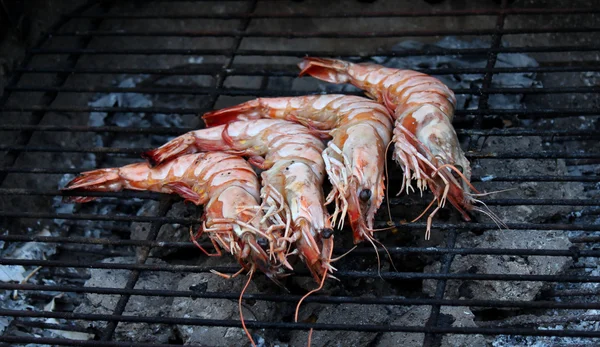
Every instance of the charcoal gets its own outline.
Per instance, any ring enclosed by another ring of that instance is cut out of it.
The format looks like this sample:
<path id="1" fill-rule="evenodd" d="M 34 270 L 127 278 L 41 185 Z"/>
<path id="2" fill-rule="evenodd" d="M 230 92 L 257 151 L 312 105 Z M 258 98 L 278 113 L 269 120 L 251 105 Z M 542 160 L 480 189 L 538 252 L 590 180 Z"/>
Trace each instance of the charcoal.
<path id="1" fill-rule="evenodd" d="M 474 315 L 468 307 L 462 307 L 442 307 L 440 311 L 440 315 L 438 319 L 442 322 L 439 326 L 456 327 L 476 327 L 474 320 Z M 426 326 L 429 320 L 431 313 L 431 307 L 427 306 L 415 306 L 393 318 L 389 323 L 391 325 L 421 327 Z M 413 347 L 422 346 L 425 335 L 421 333 L 392 332 L 394 333 L 382 333 L 376 345 L 377 347 L 394 346 L 400 346 Z M 457 347 L 482 346 L 486 343 L 485 338 L 481 335 L 446 335 L 442 337 L 441 347 Z"/>
<path id="2" fill-rule="evenodd" d="M 450 273 L 510 274 L 531 275 L 556 275 L 565 270 L 570 263 L 569 258 L 565 257 L 537 256 L 487 255 L 457 255 L 452 263 Z M 475 237 L 471 234 L 460 234 L 456 242 L 456 248 L 547 249 L 567 249 L 572 245 L 564 231 L 504 230 L 487 230 L 481 236 Z M 528 301 L 534 300 L 543 287 L 543 282 L 521 281 L 460 281 L 448 280 L 446 288 L 445 297 L 449 299 L 509 300 Z M 435 295 L 437 280 L 424 280 L 423 291 L 430 295 Z M 426 273 L 439 273 L 440 263 L 438 262 L 425 268 Z"/>
<path id="3" fill-rule="evenodd" d="M 390 321 L 390 316 L 387 309 L 380 305 L 358 305 L 354 304 L 334 305 L 308 304 L 302 306 L 300 312 L 299 321 L 305 321 L 326 324 L 347 324 L 350 322 L 357 325 L 364 324 L 386 324 Z M 377 333 L 369 333 L 354 331 L 318 331 L 313 331 L 312 340 L 312 346 L 339 346 L 342 341 L 344 346 L 366 346 L 372 344 L 377 337 Z M 290 343 L 291 346 L 299 346 L 306 345 L 308 338 L 308 331 L 294 331 Z M 368 294 L 363 297 L 369 297 Z"/>
<path id="4" fill-rule="evenodd" d="M 114 334 L 116 339 L 124 341 L 152 343 L 167 343 L 172 334 L 172 330 L 168 325 L 160 324 L 132 323 L 120 322 L 117 327 Z M 174 298 L 157 296 L 131 296 L 122 315 L 133 316 L 154 317 L 167 316 Z M 130 270 L 98 269 L 90 269 L 91 278 L 84 284 L 87 287 L 124 288 L 130 275 Z M 79 313 L 112 314 L 119 300 L 120 295 L 104 295 L 92 293 L 85 293 L 86 301 L 76 308 L 74 312 Z M 169 272 L 142 272 L 134 288 L 142 290 L 174 290 L 177 275 Z M 135 263 L 135 258 L 131 257 L 106 258 L 103 263 Z M 103 321 L 93 321 L 88 324 L 96 329 L 104 329 L 107 323 Z M 151 258 L 146 261 L 146 264 L 166 264 L 162 260 Z"/>
<path id="5" fill-rule="evenodd" d="M 177 242 L 190 242 L 189 227 L 178 224 L 163 224 L 160 229 L 156 240 L 160 241 Z M 197 207 L 192 204 L 181 201 L 173 204 L 167 213 L 166 217 L 173 218 L 188 218 L 200 215 L 197 210 L 202 208 Z M 146 240 L 152 227 L 152 223 L 133 222 L 131 228 L 131 239 L 138 240 Z M 137 215 L 140 216 L 157 216 L 159 203 L 156 201 L 148 201 L 142 206 Z M 179 251 L 179 248 L 167 247 L 153 247 L 150 252 L 150 256 L 160 258 L 171 255 Z M 142 252 L 142 248 L 137 248 L 138 253 Z"/>
<path id="6" fill-rule="evenodd" d="M 170 311 L 170 317 L 176 317 L 200 319 L 236 320 L 240 317 L 237 300 L 222 299 L 192 298 L 183 297 L 174 299 Z M 242 328 L 232 327 L 219 327 L 179 325 L 176 328 L 179 335 L 186 345 L 196 344 L 206 346 L 243 346 L 248 344 L 248 339 Z M 227 279 L 211 273 L 188 274 L 177 283 L 177 290 L 188 291 L 199 290 L 203 292 L 220 293 L 240 293 L 247 280 L 247 276 L 241 276 L 231 279 Z M 244 321 L 267 321 L 272 318 L 275 307 L 273 303 L 265 301 L 246 301 L 243 306 Z M 214 264 L 214 266 L 234 266 L 234 263 L 224 264 L 225 258 L 219 258 L 219 261 L 209 261 L 207 265 Z M 257 284 L 253 280 L 248 286 L 246 293 L 258 293 Z M 263 331 L 251 331 L 255 340 L 263 337 Z"/>

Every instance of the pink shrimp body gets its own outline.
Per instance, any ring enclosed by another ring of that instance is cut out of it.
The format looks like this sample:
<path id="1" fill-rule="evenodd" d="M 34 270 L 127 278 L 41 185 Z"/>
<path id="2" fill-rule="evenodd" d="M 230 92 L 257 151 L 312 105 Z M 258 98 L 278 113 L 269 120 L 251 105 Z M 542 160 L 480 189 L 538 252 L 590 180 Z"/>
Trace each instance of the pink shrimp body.
<path id="1" fill-rule="evenodd" d="M 461 148 L 455 131 L 451 123 L 456 102 L 453 92 L 440 81 L 428 75 L 414 71 L 393 69 L 374 64 L 355 64 L 341 60 L 314 58 L 306 58 L 299 65 L 302 70 L 301 75 L 308 74 L 319 79 L 334 83 L 350 83 L 366 91 L 366 93 L 384 105 L 392 112 L 395 119 L 394 138 L 395 150 L 394 155 L 395 159 L 404 171 L 402 191 L 405 186 L 408 193 L 411 188 L 411 180 L 416 179 L 418 188 L 422 190 L 428 185 L 438 199 L 438 208 L 444 205 L 447 198 L 466 220 L 471 220 L 467 212 L 473 209 L 472 199 L 469 193 L 471 168 Z M 460 171 L 464 180 L 456 179 L 454 169 Z M 431 215 L 428 221 L 428 232 L 431 224 Z"/>
<path id="2" fill-rule="evenodd" d="M 333 246 L 330 217 L 325 209 L 322 187 L 325 173 L 324 163 L 321 154 L 324 148 L 323 142 L 311 133 L 306 127 L 283 120 L 260 119 L 249 121 L 236 122 L 222 126 L 193 131 L 176 138 L 159 148 L 145 153 L 144 156 L 154 163 L 160 163 L 186 153 L 201 151 L 224 151 L 250 157 L 251 162 L 265 171 L 261 174 L 263 186 L 261 195 L 269 216 L 275 213 L 284 213 L 282 220 L 291 220 L 293 224 L 284 234 L 274 238 L 281 256 L 280 261 L 291 269 L 286 259 L 289 248 L 288 243 L 294 242 L 298 251 L 317 281 L 334 269 L 330 265 L 325 252 Z M 320 235 L 324 230 L 327 237 Z"/>
<path id="3" fill-rule="evenodd" d="M 384 177 L 385 149 L 391 138 L 393 120 L 386 108 L 378 103 L 362 97 L 342 95 L 312 95 L 310 96 L 271 98 L 260 98 L 235 106 L 206 113 L 203 117 L 207 126 L 226 124 L 236 120 L 266 118 L 284 119 L 296 122 L 316 130 L 327 130 L 332 139 L 323 154 L 327 170 L 333 189 L 327 200 L 336 202 L 336 211 L 333 216 L 334 225 L 339 216 L 339 226 L 343 226 L 346 210 L 353 230 L 355 243 L 372 238 L 372 233 L 374 216 L 384 197 Z"/>
<path id="4" fill-rule="evenodd" d="M 152 191 L 166 193 L 176 193 L 197 205 L 204 205 L 204 217 L 203 230 L 209 235 L 219 255 L 219 247 L 235 256 L 243 267 L 249 270 L 257 268 L 275 280 L 282 272 L 281 264 L 272 261 L 256 240 L 263 239 L 268 230 L 266 223 L 260 221 L 263 217 L 262 210 L 248 208 L 259 205 L 260 197 L 258 178 L 252 168 L 243 158 L 225 153 L 213 152 L 184 155 L 152 168 L 145 162 L 136 163 L 118 168 L 101 169 L 85 172 L 68 183 L 64 190 L 78 189 L 88 191 L 102 191 L 109 192 L 120 191 L 124 189 Z M 92 197 L 71 197 L 67 200 L 78 202 L 86 202 L 96 199 Z"/>

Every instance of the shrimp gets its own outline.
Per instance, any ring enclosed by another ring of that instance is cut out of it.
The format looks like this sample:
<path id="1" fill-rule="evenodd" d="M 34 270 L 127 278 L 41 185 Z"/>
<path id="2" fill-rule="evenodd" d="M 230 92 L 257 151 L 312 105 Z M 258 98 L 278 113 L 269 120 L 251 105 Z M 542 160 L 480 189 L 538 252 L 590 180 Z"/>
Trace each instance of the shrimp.
<path id="1" fill-rule="evenodd" d="M 231 107 L 206 113 L 203 118 L 207 126 L 226 124 L 236 120 L 266 118 L 285 119 L 299 123 L 317 131 L 327 130 L 332 139 L 323 153 L 326 170 L 333 187 L 325 203 L 335 202 L 335 211 L 332 217 L 332 222 L 342 228 L 346 213 L 353 231 L 354 243 L 373 238 L 373 224 L 375 213 L 383 201 L 385 185 L 384 180 L 385 149 L 391 138 L 393 120 L 386 108 L 378 103 L 362 97 L 342 95 L 314 95 L 310 96 L 271 98 L 260 98 Z"/>
<path id="2" fill-rule="evenodd" d="M 264 170 L 261 175 L 263 187 L 261 194 L 267 217 L 274 213 L 284 213 L 286 221 L 291 219 L 293 225 L 285 230 L 284 234 L 274 239 L 281 263 L 292 270 L 286 256 L 297 251 L 306 264 L 317 282 L 335 270 L 330 263 L 329 250 L 333 248 L 333 241 L 330 217 L 324 207 L 324 196 L 322 188 L 325 172 L 324 164 L 321 154 L 324 149 L 323 142 L 311 133 L 306 127 L 283 120 L 262 119 L 233 123 L 216 127 L 189 132 L 174 139 L 157 149 L 146 152 L 143 156 L 152 163 L 157 164 L 186 153 L 201 151 L 223 151 L 249 157 L 249 162 Z M 297 250 L 290 252 L 292 242 Z M 287 249 L 285 254 L 281 251 Z"/>
<path id="3" fill-rule="evenodd" d="M 355 64 L 341 60 L 314 58 L 305 58 L 299 65 L 302 75 L 307 74 L 322 80 L 334 83 L 350 83 L 364 90 L 371 97 L 387 107 L 395 118 L 395 127 L 393 132 L 394 158 L 403 170 L 402 186 L 400 192 L 414 190 L 411 184 L 413 178 L 421 194 L 429 185 L 439 205 L 428 217 L 426 239 L 429 236 L 433 217 L 447 200 L 458 210 L 466 221 L 471 221 L 469 211 L 473 210 L 482 211 L 473 205 L 479 200 L 473 199 L 472 191 L 477 192 L 470 182 L 471 167 L 461 148 L 455 131 L 451 123 L 456 103 L 455 97 L 452 91 L 438 79 L 416 71 L 387 68 L 374 64 Z"/>
<path id="4" fill-rule="evenodd" d="M 261 221 L 263 217 L 262 210 L 250 208 L 259 205 L 260 198 L 258 178 L 250 165 L 241 157 L 224 153 L 215 152 L 184 155 L 153 168 L 145 162 L 136 163 L 118 168 L 101 169 L 85 172 L 68 183 L 63 190 L 81 189 L 87 191 L 120 191 L 124 189 L 152 191 L 166 193 L 177 193 L 186 200 L 198 205 L 205 205 L 202 227 L 200 233 L 207 232 L 216 250 L 217 254 L 210 254 L 196 242 L 196 236 L 192 240 L 207 256 L 221 255 L 220 248 L 235 256 L 245 270 L 259 269 L 276 282 L 282 273 L 282 265 L 272 261 L 266 251 L 260 246 L 260 242 L 268 240 L 272 229 L 277 228 L 276 224 L 266 227 L 267 223 Z M 67 197 L 69 201 L 82 203 L 94 200 L 94 197 Z"/>

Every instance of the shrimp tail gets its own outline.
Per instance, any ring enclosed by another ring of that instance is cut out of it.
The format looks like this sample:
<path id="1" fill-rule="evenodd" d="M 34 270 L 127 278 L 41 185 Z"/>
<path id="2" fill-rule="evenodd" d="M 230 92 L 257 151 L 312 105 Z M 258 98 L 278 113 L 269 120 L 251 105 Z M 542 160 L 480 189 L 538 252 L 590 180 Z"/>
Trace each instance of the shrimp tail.
<path id="1" fill-rule="evenodd" d="M 300 76 L 307 75 L 332 83 L 340 84 L 341 83 L 346 83 L 350 81 L 350 77 L 348 73 L 348 68 L 350 67 L 351 63 L 339 60 L 323 58 L 305 57 L 302 62 L 298 64 L 299 68 L 301 69 Z"/>
<path id="2" fill-rule="evenodd" d="M 260 105 L 257 100 L 253 100 L 241 104 L 230 107 L 205 113 L 202 117 L 205 123 L 206 127 L 212 127 L 227 124 L 235 121 L 261 119 L 260 111 L 258 109 Z"/>
<path id="3" fill-rule="evenodd" d="M 192 153 L 194 151 L 191 148 L 195 142 L 194 136 L 188 133 L 178 137 L 168 142 L 162 146 L 158 148 L 147 151 L 142 153 L 141 157 L 147 160 L 151 166 L 155 166 L 169 159 L 177 157 L 184 154 Z"/>
<path id="4" fill-rule="evenodd" d="M 63 188 L 60 190 L 66 190 L 81 189 L 86 190 L 113 191 L 120 190 L 121 186 L 119 183 L 120 178 L 118 169 L 114 168 L 108 169 L 100 169 L 81 173 L 80 175 L 72 180 Z M 85 203 L 98 199 L 95 197 L 71 196 L 65 196 L 62 201 L 66 202 Z"/>
<path id="5" fill-rule="evenodd" d="M 190 132 L 180 136 L 170 141 L 158 148 L 143 153 L 141 156 L 149 161 L 150 165 L 155 166 L 186 154 L 190 154 L 199 152 L 226 151 L 231 154 L 238 155 L 242 155 L 246 154 L 243 149 L 238 150 L 228 133 L 228 125 L 224 125 L 223 129 L 204 129 Z"/>

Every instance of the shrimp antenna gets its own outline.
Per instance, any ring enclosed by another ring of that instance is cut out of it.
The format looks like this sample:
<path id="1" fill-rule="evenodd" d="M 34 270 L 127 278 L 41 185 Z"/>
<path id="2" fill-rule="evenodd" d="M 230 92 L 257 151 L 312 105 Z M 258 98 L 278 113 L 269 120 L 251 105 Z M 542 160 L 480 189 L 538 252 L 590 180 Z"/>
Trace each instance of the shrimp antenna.
<path id="1" fill-rule="evenodd" d="M 417 217 L 410 222 L 413 223 L 417 221 L 424 216 L 427 212 L 432 206 L 437 199 L 434 197 L 430 203 L 422 213 Z"/>
<path id="2" fill-rule="evenodd" d="M 338 261 L 349 254 L 353 251 L 359 246 L 356 245 L 349 250 L 340 256 L 339 256 L 335 258 L 330 259 L 331 264 L 332 263 Z"/>
<path id="3" fill-rule="evenodd" d="M 239 310 L 241 323 L 244 331 L 246 335 L 250 341 L 253 347 L 257 347 L 254 341 L 245 324 L 242 307 L 242 302 L 244 293 L 247 289 L 251 281 L 255 269 L 255 265 L 253 265 L 249 273 L 249 276 L 247 281 L 240 294 L 238 302 L 238 308 Z"/>
<path id="4" fill-rule="evenodd" d="M 381 231 L 391 230 L 396 228 L 396 226 L 394 225 L 386 227 L 383 228 L 381 228 L 367 229 L 372 232 Z M 393 223 L 392 220 L 391 222 Z"/>
<path id="5" fill-rule="evenodd" d="M 322 277 L 319 287 L 316 288 L 310 291 L 301 298 L 298 303 L 296 307 L 294 319 L 294 322 L 298 322 L 298 320 L 299 310 L 302 303 L 307 297 L 314 293 L 319 291 L 323 288 L 326 277 L 327 278 L 328 274 L 329 273 L 325 272 Z M 330 247 L 330 250 L 328 256 L 328 262 L 332 261 L 331 260 L 332 255 L 333 251 L 333 247 Z"/>
<path id="6" fill-rule="evenodd" d="M 443 164 L 434 171 L 431 176 L 435 176 L 438 172 L 440 170 L 443 168 L 448 168 L 452 170 L 458 174 L 461 178 L 474 192 L 479 193 L 480 193 L 471 183 L 464 175 L 464 174 L 453 165 L 449 164 Z"/>
<path id="7" fill-rule="evenodd" d="M 312 337 L 313 329 L 312 327 L 309 331 L 307 345 L 307 347 L 310 347 L 311 345 Z"/>
<path id="8" fill-rule="evenodd" d="M 377 262 L 378 266 L 378 275 L 383 281 L 383 279 L 381 276 L 381 262 L 379 254 L 377 247 L 374 242 L 374 238 L 369 235 L 366 235 L 366 239 L 370 242 L 374 249 L 376 253 Z"/>
<path id="9" fill-rule="evenodd" d="M 489 217 L 500 230 L 504 229 L 503 228 L 500 224 L 505 225 L 502 221 L 500 221 L 495 218 L 488 212 L 482 209 L 478 208 L 473 208 L 473 210 L 484 214 Z"/>
<path id="10" fill-rule="evenodd" d="M 475 207 L 474 210 L 483 213 L 493 220 L 496 225 L 501 229 L 500 225 L 506 229 L 510 229 L 509 228 L 498 216 L 494 214 L 488 206 L 483 201 L 476 199 L 472 199 L 476 202 L 481 204 L 485 207 L 486 211 L 480 208 Z"/>
<path id="11" fill-rule="evenodd" d="M 373 238 L 373 240 L 377 243 L 383 248 L 387 255 L 390 261 L 390 263 L 396 272 L 399 272 L 394 263 L 390 253 L 389 254 L 389 250 L 378 240 Z M 379 271 L 379 275 L 381 278 L 381 275 Z M 377 249 L 376 252 L 378 252 Z"/>
<path id="12" fill-rule="evenodd" d="M 518 189 L 516 188 L 509 188 L 505 189 L 483 193 L 479 193 L 473 194 L 474 193 L 469 193 L 469 195 L 474 196 L 480 197 L 483 196 L 505 192 L 516 190 Z"/>
<path id="13" fill-rule="evenodd" d="M 501 225 L 505 227 L 506 230 L 510 229 L 506 223 L 498 216 L 482 201 L 477 201 L 482 204 L 491 216 L 495 217 Z M 475 200 L 477 200 L 476 198 Z"/>

